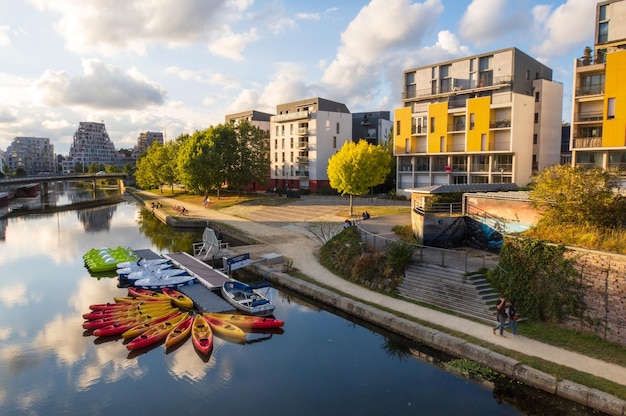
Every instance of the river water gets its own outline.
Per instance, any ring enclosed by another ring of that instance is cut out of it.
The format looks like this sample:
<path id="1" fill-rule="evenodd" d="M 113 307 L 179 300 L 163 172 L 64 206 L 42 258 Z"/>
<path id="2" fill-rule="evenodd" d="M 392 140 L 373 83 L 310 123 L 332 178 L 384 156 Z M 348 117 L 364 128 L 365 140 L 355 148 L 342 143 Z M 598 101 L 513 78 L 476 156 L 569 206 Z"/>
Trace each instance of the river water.
<path id="1" fill-rule="evenodd" d="M 178 232 L 163 225 L 137 203 L 127 202 L 102 208 L 3 219 L 0 246 L 0 415 L 210 415 L 522 415 L 589 414 L 574 404 L 553 401 L 551 396 L 509 383 L 496 395 L 493 387 L 448 372 L 441 366 L 448 358 L 438 353 L 336 313 L 295 294 L 273 288 L 270 293 L 276 317 L 286 322 L 281 332 L 249 334 L 245 344 L 236 344 L 216 337 L 212 354 L 208 358 L 197 354 L 190 340 L 169 351 L 162 344 L 130 354 L 121 338 L 96 338 L 82 328 L 82 314 L 89 311 L 89 304 L 111 302 L 114 297 L 127 295 L 114 276 L 92 276 L 84 266 L 82 256 L 90 248 L 126 246 L 136 249 L 148 248 L 160 253 L 191 250 L 191 243 L 201 240 L 201 230 Z"/>

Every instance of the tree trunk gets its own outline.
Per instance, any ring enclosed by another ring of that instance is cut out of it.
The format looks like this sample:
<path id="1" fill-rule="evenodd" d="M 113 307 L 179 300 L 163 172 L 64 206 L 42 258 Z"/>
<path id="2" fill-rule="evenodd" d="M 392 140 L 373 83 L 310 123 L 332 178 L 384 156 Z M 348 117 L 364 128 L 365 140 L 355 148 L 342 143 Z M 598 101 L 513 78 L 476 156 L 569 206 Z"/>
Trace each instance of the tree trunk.
<path id="1" fill-rule="evenodd" d="M 353 195 L 351 194 L 349 194 L 349 214 L 352 218 L 353 214 L 354 216 L 353 211 Z"/>

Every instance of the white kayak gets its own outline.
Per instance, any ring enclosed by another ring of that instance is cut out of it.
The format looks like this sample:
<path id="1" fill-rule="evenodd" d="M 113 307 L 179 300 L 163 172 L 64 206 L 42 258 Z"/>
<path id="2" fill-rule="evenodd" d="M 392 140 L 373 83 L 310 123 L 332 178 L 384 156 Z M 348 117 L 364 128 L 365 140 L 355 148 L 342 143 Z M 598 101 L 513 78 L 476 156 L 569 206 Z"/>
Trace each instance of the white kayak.
<path id="1" fill-rule="evenodd" d="M 118 268 L 116 271 L 120 279 L 128 279 L 128 275 L 135 272 L 147 270 L 152 271 L 171 269 L 174 267 L 174 264 L 170 262 L 166 263 L 163 263 L 155 265 L 145 265 L 141 266 L 137 265 L 132 266 L 123 268 Z"/>
<path id="2" fill-rule="evenodd" d="M 149 259 L 143 259 L 143 258 L 136 261 L 132 261 L 121 262 L 117 264 L 117 268 L 122 268 L 138 266 L 155 266 L 161 264 L 168 263 L 171 261 L 165 258 Z"/>
<path id="3" fill-rule="evenodd" d="M 176 268 L 171 268 L 169 269 L 159 269 L 155 270 L 149 269 L 142 269 L 128 274 L 126 279 L 132 282 L 137 280 L 151 278 L 151 277 L 160 278 L 164 278 L 188 273 L 185 270 Z"/>
<path id="4" fill-rule="evenodd" d="M 136 280 L 134 283 L 134 286 L 139 288 L 155 290 L 160 289 L 165 287 L 172 288 L 193 284 L 196 282 L 196 277 L 186 274 L 185 274 L 163 277 L 152 276 L 148 278 Z"/>

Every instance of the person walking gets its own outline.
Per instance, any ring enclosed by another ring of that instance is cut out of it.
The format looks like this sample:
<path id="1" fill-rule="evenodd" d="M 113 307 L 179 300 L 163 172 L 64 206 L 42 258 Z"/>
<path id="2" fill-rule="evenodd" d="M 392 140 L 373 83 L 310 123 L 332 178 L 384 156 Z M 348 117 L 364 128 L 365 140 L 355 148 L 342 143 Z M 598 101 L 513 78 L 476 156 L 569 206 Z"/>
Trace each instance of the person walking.
<path id="1" fill-rule="evenodd" d="M 505 328 L 507 319 L 506 298 L 503 294 L 500 298 L 498 303 L 496 307 L 497 311 L 496 312 L 496 316 L 498 324 L 492 328 L 493 335 L 496 335 L 496 330 L 500 330 L 500 336 L 504 337 L 503 333 Z"/>
<path id="2" fill-rule="evenodd" d="M 509 323 L 507 327 L 511 326 L 512 328 L 512 334 L 516 336 L 517 330 L 517 324 L 518 316 L 516 312 L 516 302 L 514 299 L 509 302 L 508 307 L 508 311 Z"/>

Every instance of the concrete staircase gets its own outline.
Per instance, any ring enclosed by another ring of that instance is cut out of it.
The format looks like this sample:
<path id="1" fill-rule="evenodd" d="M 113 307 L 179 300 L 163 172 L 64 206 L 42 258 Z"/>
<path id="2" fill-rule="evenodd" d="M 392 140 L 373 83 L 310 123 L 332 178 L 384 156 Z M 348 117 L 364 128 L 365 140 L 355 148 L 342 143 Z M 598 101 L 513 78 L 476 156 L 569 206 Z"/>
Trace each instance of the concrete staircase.
<path id="1" fill-rule="evenodd" d="M 483 275 L 479 274 L 474 274 L 466 276 L 464 272 L 435 265 L 420 263 L 413 263 L 407 267 L 404 280 L 398 288 L 399 295 L 406 298 L 430 304 L 471 317 L 495 323 L 495 306 L 499 296 L 491 287 Z"/>

